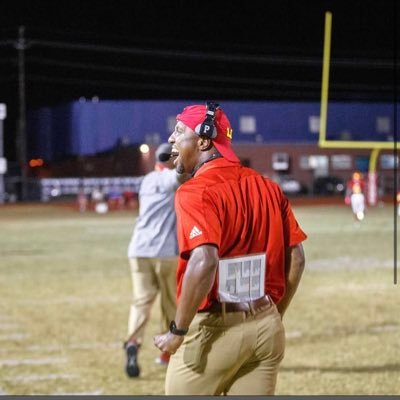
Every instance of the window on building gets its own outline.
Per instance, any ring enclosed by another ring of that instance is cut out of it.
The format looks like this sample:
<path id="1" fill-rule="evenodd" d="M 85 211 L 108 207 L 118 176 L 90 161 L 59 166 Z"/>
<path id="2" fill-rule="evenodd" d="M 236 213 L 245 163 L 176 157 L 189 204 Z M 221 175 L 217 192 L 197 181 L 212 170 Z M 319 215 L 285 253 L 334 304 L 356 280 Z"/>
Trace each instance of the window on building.
<path id="1" fill-rule="evenodd" d="M 256 133 L 256 119 L 254 116 L 250 116 L 246 115 L 248 116 L 241 116 L 239 119 L 239 129 L 241 133 L 248 134 L 252 134 Z"/>
<path id="2" fill-rule="evenodd" d="M 377 133 L 387 134 L 390 133 L 391 124 L 390 123 L 390 118 L 387 116 L 378 116 L 376 119 L 376 129 Z"/>
<path id="3" fill-rule="evenodd" d="M 273 153 L 272 156 L 272 167 L 274 171 L 285 171 L 289 169 L 289 154 L 287 153 Z"/>
<path id="4" fill-rule="evenodd" d="M 300 156 L 299 161 L 299 167 L 304 170 L 308 170 L 310 169 L 309 160 L 309 156 L 303 155 L 304 156 Z"/>
<path id="5" fill-rule="evenodd" d="M 352 158 L 350 155 L 344 154 L 339 154 L 337 155 L 332 155 L 331 158 L 331 165 L 332 169 L 337 170 L 348 170 L 352 169 Z"/>
<path id="6" fill-rule="evenodd" d="M 395 161 L 398 167 L 399 164 L 399 158 L 398 156 L 394 157 L 394 155 L 390 154 L 384 154 L 380 156 L 380 165 L 381 169 L 394 169 L 395 167 Z"/>
<path id="7" fill-rule="evenodd" d="M 309 131 L 312 133 L 319 133 L 320 125 L 320 117 L 318 116 L 310 115 L 309 118 L 308 123 L 309 121 Z"/>
<path id="8" fill-rule="evenodd" d="M 310 170 L 314 170 L 315 176 L 326 176 L 328 173 L 328 160 L 329 162 L 328 156 L 324 155 L 302 155 L 299 160 L 299 165 L 301 169 Z"/>

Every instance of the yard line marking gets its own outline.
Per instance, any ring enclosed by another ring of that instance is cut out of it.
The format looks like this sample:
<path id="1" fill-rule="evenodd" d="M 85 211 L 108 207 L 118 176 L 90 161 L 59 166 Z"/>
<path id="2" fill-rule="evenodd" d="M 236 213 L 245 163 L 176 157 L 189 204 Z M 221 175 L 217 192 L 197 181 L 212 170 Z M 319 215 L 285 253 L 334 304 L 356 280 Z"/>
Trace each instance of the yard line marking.
<path id="1" fill-rule="evenodd" d="M 346 292 L 344 291 L 353 292 L 369 292 L 377 291 L 384 292 L 393 288 L 393 283 L 382 283 L 358 284 L 349 282 L 351 283 L 344 283 L 338 284 L 336 283 L 334 287 L 330 286 L 322 286 L 315 289 L 315 293 L 318 294 L 322 293 L 325 294 L 330 293 L 335 294 L 339 291 Z"/>
<path id="2" fill-rule="evenodd" d="M 25 350 L 33 352 L 44 351 L 58 351 L 63 349 L 84 350 L 88 350 L 104 348 L 122 348 L 121 342 L 99 343 L 94 342 L 83 343 L 74 343 L 62 345 L 63 344 L 45 345 L 31 345 L 26 347 Z"/>
<path id="3" fill-rule="evenodd" d="M 0 320 L 1 322 L 6 321 L 8 322 L 13 320 L 13 318 L 7 315 L 4 315 L 0 314 Z"/>
<path id="4" fill-rule="evenodd" d="M 400 326 L 398 325 L 385 325 L 381 326 L 373 326 L 368 329 L 369 331 L 378 333 L 385 332 L 394 332 L 400 330 Z"/>
<path id="5" fill-rule="evenodd" d="M 7 380 L 5 381 L 22 383 L 27 382 L 43 381 L 50 380 L 58 380 L 56 379 L 70 380 L 79 378 L 79 375 L 75 374 L 52 374 L 42 375 L 34 374 L 32 375 L 21 375 L 13 377 L 7 378 L 4 379 Z"/>
<path id="6" fill-rule="evenodd" d="M 303 332 L 299 331 L 290 331 L 292 332 L 287 332 L 286 334 L 286 338 L 292 339 L 295 338 L 301 337 L 303 336 Z"/>
<path id="7" fill-rule="evenodd" d="M 3 366 L 10 366 L 31 365 L 51 365 L 55 364 L 66 363 L 68 359 L 64 358 L 44 358 L 40 359 L 6 359 L 0 360 L 0 367 Z"/>
<path id="8" fill-rule="evenodd" d="M 95 396 L 104 394 L 102 389 L 98 389 L 90 392 L 56 392 L 50 395 L 55 395 L 80 396 Z"/>
<path id="9" fill-rule="evenodd" d="M 102 348 L 106 347 L 111 348 L 121 348 L 121 343 L 119 342 L 115 342 L 104 345 L 100 343 L 81 343 L 71 344 L 67 347 L 71 349 L 83 350 L 87 349 L 88 350 Z"/>
<path id="10" fill-rule="evenodd" d="M 28 334 L 18 333 L 13 333 L 15 334 L 1 335 L 0 336 L 0 341 L 4 341 L 11 340 L 21 341 L 26 339 L 30 336 Z"/>
<path id="11" fill-rule="evenodd" d="M 26 347 L 25 346 L 25 350 L 34 352 L 39 351 L 58 351 L 62 349 L 64 347 L 60 345 L 55 344 L 57 345 L 30 345 Z"/>
<path id="12" fill-rule="evenodd" d="M 86 298 L 82 297 L 76 297 L 70 296 L 72 297 L 67 297 L 56 299 L 51 299 L 51 305 L 70 304 L 77 304 L 81 305 L 86 304 L 100 304 L 119 303 L 125 300 L 123 297 L 116 296 L 108 297 L 100 297 L 96 298 L 90 297 Z M 40 305 L 49 305 L 49 299 L 24 299 L 16 302 L 17 304 Z"/>
<path id="13" fill-rule="evenodd" d="M 338 224 L 336 225 L 328 225 L 314 226 L 307 229 L 307 233 L 311 235 L 320 234 L 345 233 L 354 232 L 356 229 L 358 233 L 374 232 L 375 234 L 377 230 L 375 225 L 365 225 L 361 224 L 358 229 L 353 225 L 342 225 Z M 393 233 L 393 226 L 389 224 L 385 225 L 382 224 L 379 228 L 379 233 Z"/>
<path id="14" fill-rule="evenodd" d="M 21 328 L 19 327 L 21 326 L 15 323 L 1 323 L 0 321 L 0 330 L 9 330 Z"/>
<path id="15" fill-rule="evenodd" d="M 307 263 L 307 269 L 340 269 L 347 268 L 351 269 L 368 268 L 392 268 L 392 260 L 382 260 L 374 258 L 357 258 L 357 259 L 350 257 L 337 257 L 339 258 L 321 259 L 311 261 Z"/>

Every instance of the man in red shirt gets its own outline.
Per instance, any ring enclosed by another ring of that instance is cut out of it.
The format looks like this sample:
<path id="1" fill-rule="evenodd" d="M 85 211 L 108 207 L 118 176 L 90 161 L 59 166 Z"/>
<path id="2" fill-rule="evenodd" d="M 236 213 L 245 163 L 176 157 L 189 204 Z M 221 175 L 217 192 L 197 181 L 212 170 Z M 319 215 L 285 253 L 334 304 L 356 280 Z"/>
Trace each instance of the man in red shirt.
<path id="1" fill-rule="evenodd" d="M 306 239 L 293 214 L 288 201 L 277 184 L 254 171 L 241 165 L 231 146 L 232 130 L 227 116 L 216 103 L 188 106 L 177 117 L 177 124 L 168 141 L 173 145 L 172 153 L 178 173 L 191 173 L 193 177 L 179 188 L 175 198 L 180 256 L 177 272 L 178 300 L 176 315 L 169 332 L 154 338 L 156 347 L 172 354 L 167 372 L 165 389 L 167 395 L 270 395 L 274 393 L 279 364 L 283 357 L 285 344 L 283 324 L 281 320 L 298 286 L 304 266 L 304 254 L 301 242 Z"/>

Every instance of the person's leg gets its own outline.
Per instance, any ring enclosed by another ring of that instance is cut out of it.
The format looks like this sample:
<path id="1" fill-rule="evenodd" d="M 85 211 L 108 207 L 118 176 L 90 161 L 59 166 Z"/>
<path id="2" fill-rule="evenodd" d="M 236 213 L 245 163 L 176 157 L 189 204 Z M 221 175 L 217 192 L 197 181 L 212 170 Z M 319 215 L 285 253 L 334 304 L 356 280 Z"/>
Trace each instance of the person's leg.
<path id="1" fill-rule="evenodd" d="M 364 218 L 365 210 L 365 199 L 363 194 L 359 193 L 355 194 L 353 194 L 352 199 L 352 205 L 353 211 L 358 221 L 362 220 Z"/>
<path id="2" fill-rule="evenodd" d="M 252 339 L 257 345 L 253 353 L 244 364 L 240 368 L 232 379 L 232 383 L 227 392 L 228 395 L 274 395 L 278 371 L 281 360 L 283 359 L 285 346 L 285 335 L 281 317 L 277 310 L 275 304 L 254 317 L 248 317 L 249 319 L 254 318 L 254 320 L 245 324 L 247 330 L 258 332 L 256 340 Z M 247 345 L 252 345 L 249 341 Z M 249 340 L 252 337 L 248 336 Z"/>
<path id="3" fill-rule="evenodd" d="M 360 207 L 362 212 L 365 213 L 366 211 L 366 201 L 365 196 L 362 192 L 360 195 Z"/>
<path id="4" fill-rule="evenodd" d="M 176 270 L 178 261 L 178 257 L 170 257 L 168 258 L 160 258 L 155 260 L 156 269 L 156 273 L 160 295 L 160 333 L 164 333 L 168 331 L 170 322 L 175 318 L 176 310 Z M 168 365 L 170 358 L 169 352 L 161 352 L 159 356 L 155 360 L 156 363 L 164 366 Z"/>
<path id="5" fill-rule="evenodd" d="M 175 318 L 176 310 L 176 271 L 178 259 L 177 257 L 157 259 L 156 264 L 156 272 L 160 294 L 160 304 L 161 312 L 160 331 L 162 333 L 168 331 L 170 322 Z"/>
<path id="6" fill-rule="evenodd" d="M 157 281 L 155 275 L 154 266 L 149 258 L 133 258 L 129 260 L 131 269 L 132 285 L 132 300 L 129 317 L 128 326 L 128 334 L 127 341 L 134 340 L 140 345 L 143 340 L 144 329 L 149 319 L 152 305 L 156 297 L 158 290 Z"/>
<path id="7" fill-rule="evenodd" d="M 155 275 L 154 266 L 150 259 L 142 258 L 131 258 L 130 262 L 132 281 L 133 295 L 128 324 L 128 335 L 124 345 L 126 356 L 126 364 L 125 371 L 129 377 L 138 377 L 140 374 L 140 368 L 138 364 L 138 350 L 143 340 L 144 330 L 149 319 L 152 305 L 157 294 L 157 281 Z"/>

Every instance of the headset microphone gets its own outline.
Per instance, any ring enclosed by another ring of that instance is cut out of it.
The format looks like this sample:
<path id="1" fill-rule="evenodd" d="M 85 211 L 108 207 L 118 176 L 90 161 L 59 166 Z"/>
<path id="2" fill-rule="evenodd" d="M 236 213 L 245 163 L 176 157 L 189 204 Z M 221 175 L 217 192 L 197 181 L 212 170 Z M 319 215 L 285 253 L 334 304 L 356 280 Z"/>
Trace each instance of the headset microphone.
<path id="1" fill-rule="evenodd" d="M 167 162 L 171 157 L 172 149 L 172 145 L 169 143 L 166 142 L 159 145 L 155 153 L 155 157 L 156 161 L 161 162 Z"/>
<path id="2" fill-rule="evenodd" d="M 170 159 L 172 155 L 168 153 L 160 153 L 158 156 L 158 160 L 161 162 L 166 162 Z"/>

